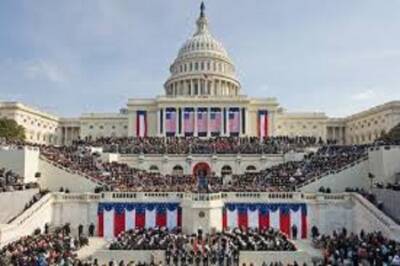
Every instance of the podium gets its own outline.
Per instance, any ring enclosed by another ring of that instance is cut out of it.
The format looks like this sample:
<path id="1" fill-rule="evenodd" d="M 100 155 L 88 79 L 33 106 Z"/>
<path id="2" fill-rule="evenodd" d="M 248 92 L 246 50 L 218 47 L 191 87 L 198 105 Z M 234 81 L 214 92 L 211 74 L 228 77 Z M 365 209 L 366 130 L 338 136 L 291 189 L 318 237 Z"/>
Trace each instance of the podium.
<path id="1" fill-rule="evenodd" d="M 205 233 L 209 233 L 215 231 L 222 231 L 223 212 L 224 202 L 221 197 L 221 194 L 217 193 L 214 194 L 210 193 L 191 193 L 181 202 L 182 212 L 182 229 L 184 233 L 188 234 L 197 233 L 197 230 L 200 229 Z"/>

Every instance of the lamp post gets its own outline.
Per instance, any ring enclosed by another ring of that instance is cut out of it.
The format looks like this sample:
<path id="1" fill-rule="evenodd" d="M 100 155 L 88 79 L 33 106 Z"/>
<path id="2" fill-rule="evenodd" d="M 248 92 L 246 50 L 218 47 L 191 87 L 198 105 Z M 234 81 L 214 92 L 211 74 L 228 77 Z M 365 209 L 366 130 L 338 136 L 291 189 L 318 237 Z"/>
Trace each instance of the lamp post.
<path id="1" fill-rule="evenodd" d="M 370 171 L 368 174 L 368 177 L 370 181 L 370 192 L 372 192 L 373 185 L 373 181 L 375 177 L 375 175 L 373 175 Z"/>

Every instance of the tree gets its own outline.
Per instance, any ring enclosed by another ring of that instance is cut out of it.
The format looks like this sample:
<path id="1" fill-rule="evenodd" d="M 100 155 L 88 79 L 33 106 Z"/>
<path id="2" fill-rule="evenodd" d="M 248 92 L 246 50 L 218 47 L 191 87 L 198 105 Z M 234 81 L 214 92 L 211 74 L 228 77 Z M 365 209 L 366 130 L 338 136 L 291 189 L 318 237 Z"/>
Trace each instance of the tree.
<path id="1" fill-rule="evenodd" d="M 0 138 L 5 138 L 11 140 L 25 140 L 25 130 L 23 126 L 19 125 L 18 125 L 16 121 L 11 119 L 2 118 L 1 120 L 0 118 Z"/>
<path id="2" fill-rule="evenodd" d="M 387 133 L 382 136 L 381 138 L 385 141 L 392 142 L 396 142 L 400 141 L 400 123 L 393 128 Z"/>

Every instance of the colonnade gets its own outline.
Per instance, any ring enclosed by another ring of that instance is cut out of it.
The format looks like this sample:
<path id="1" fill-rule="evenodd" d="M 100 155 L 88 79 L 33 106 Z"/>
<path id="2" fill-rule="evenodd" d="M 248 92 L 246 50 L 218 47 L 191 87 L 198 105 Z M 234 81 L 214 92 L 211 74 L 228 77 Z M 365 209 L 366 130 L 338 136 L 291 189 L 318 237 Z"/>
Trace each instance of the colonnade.
<path id="1" fill-rule="evenodd" d="M 228 96 L 237 96 L 239 93 L 239 87 L 232 82 L 223 80 L 194 79 L 186 80 L 177 81 L 170 83 L 167 89 L 167 96 Z"/>
<path id="2" fill-rule="evenodd" d="M 226 107 L 214 106 L 212 107 L 179 107 L 175 108 L 176 112 L 176 125 L 175 136 L 185 136 L 190 135 L 195 136 L 210 137 L 213 135 L 211 129 L 211 117 L 212 109 L 219 109 L 221 117 L 221 123 L 219 132 L 213 132 L 220 136 L 245 136 L 247 133 L 247 124 L 249 120 L 248 116 L 248 112 L 247 108 L 231 107 Z M 157 132 L 159 136 L 167 136 L 166 125 L 166 118 L 167 108 L 160 108 L 157 112 Z M 238 124 L 239 122 L 239 132 L 230 132 L 230 124 L 229 113 L 232 108 L 236 108 L 239 113 Z M 199 134 L 198 119 L 199 109 L 202 110 L 206 109 L 207 119 L 207 132 L 203 135 Z M 186 108 L 193 108 L 193 132 L 185 132 L 185 120 L 184 116 Z"/>

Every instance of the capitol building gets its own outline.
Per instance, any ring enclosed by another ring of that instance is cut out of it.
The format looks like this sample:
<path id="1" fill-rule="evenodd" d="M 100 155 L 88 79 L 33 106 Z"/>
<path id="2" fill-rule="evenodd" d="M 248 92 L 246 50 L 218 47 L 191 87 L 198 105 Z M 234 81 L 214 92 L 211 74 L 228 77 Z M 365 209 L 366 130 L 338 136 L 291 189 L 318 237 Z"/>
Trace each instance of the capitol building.
<path id="1" fill-rule="evenodd" d="M 209 21 L 206 15 L 204 4 L 202 5 L 194 33 L 181 47 L 177 56 L 169 68 L 170 75 L 164 84 L 164 95 L 149 99 L 129 98 L 126 107 L 115 113 L 86 113 L 76 118 L 64 118 L 38 110 L 17 102 L 0 102 L 0 117 L 13 119 L 26 128 L 27 141 L 50 144 L 70 144 L 74 139 L 83 138 L 114 137 L 177 136 L 213 137 L 220 136 L 234 136 L 238 137 L 253 136 L 261 137 L 270 136 L 312 136 L 326 140 L 334 140 L 342 144 L 359 144 L 371 142 L 400 122 L 400 101 L 392 101 L 343 118 L 332 118 L 323 113 L 301 113 L 287 112 L 274 97 L 254 98 L 247 96 L 236 74 L 236 67 L 223 45 L 212 35 Z"/>

